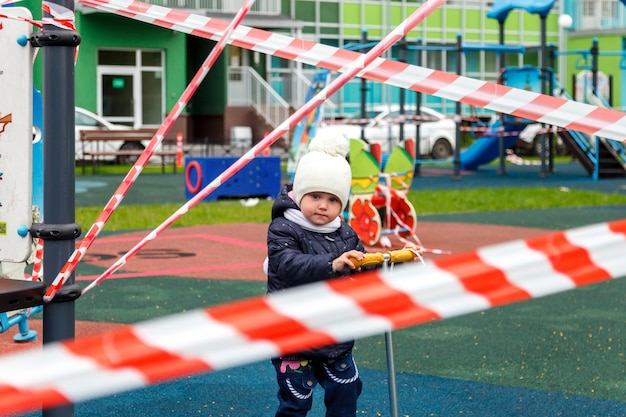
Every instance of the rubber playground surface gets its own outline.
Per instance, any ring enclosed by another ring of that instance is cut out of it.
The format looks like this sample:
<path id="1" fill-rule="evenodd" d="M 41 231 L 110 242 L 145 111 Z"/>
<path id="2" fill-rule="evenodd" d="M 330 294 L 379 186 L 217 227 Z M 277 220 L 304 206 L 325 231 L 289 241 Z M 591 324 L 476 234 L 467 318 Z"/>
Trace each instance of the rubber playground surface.
<path id="1" fill-rule="evenodd" d="M 390 401 L 386 349 L 393 347 L 399 416 L 606 416 L 626 416 L 626 280 L 619 279 L 541 298 L 393 332 L 391 344 L 381 335 L 358 340 L 354 354 L 364 383 L 358 416 L 390 416 Z M 92 334 L 146 320 L 263 294 L 266 282 L 261 267 L 265 254 L 266 224 L 242 224 L 177 228 L 169 229 L 129 261 L 120 271 L 76 301 L 76 337 Z M 241 367 L 195 376 L 76 404 L 76 416 L 273 416 L 277 404 L 273 370 L 268 360 Z M 418 215 L 417 234 L 425 245 L 458 253 L 494 243 L 543 235 L 558 230 L 626 218 L 626 206 L 613 206 L 432 215 Z M 450 167 L 422 168 L 422 176 L 414 180 L 413 189 L 431 189 L 514 186 L 523 187 L 547 186 L 564 193 L 569 188 L 595 189 L 609 193 L 626 193 L 626 179 L 592 181 L 577 163 L 557 165 L 556 172 L 545 178 L 538 176 L 539 168 L 507 165 L 507 175 L 500 175 L 497 166 L 488 166 L 454 179 Z M 96 241 L 77 270 L 76 279 L 82 286 L 89 283 L 147 234 L 148 230 L 103 233 Z M 185 202 L 183 173 L 141 175 L 122 204 Z M 77 175 L 76 206 L 104 206 L 123 176 Z M 0 335 L 0 353 L 41 347 L 41 341 L 18 345 L 12 340 L 17 328 Z M 317 389 L 311 417 L 324 416 L 323 390 Z M 41 334 L 41 318 L 39 314 L 28 322 Z"/>

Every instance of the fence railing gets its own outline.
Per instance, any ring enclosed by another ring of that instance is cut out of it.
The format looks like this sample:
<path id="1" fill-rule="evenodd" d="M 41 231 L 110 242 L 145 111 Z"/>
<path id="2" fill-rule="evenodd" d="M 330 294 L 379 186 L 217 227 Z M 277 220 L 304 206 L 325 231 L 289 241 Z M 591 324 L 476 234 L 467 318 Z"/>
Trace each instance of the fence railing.
<path id="1" fill-rule="evenodd" d="M 196 9 L 201 9 L 208 12 L 223 13 L 237 13 L 244 4 L 244 0 L 146 0 L 147 3 L 155 5 L 173 8 Z M 267 15 L 281 15 L 281 0 L 264 0 L 255 2 L 250 10 L 250 14 Z"/>
<path id="2" fill-rule="evenodd" d="M 252 67 L 229 67 L 228 72 L 228 106 L 252 106 L 256 111 L 268 124 L 274 128 L 278 126 L 290 116 L 290 105 L 275 91 L 271 87 Z M 289 142 L 290 138 L 288 132 L 282 137 Z"/>

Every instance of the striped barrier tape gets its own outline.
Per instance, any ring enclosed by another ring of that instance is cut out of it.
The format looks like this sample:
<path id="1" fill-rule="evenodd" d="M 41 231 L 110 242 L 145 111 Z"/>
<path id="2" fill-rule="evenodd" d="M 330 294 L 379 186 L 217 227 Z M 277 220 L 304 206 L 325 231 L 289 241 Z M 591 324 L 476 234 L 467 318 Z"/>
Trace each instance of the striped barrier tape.
<path id="1" fill-rule="evenodd" d="M 511 149 L 507 149 L 506 151 L 506 155 L 505 160 L 515 165 L 522 166 L 539 166 L 541 165 L 541 161 L 531 160 L 527 160 L 515 154 Z"/>
<path id="2" fill-rule="evenodd" d="M 397 124 L 411 122 L 417 122 L 436 121 L 440 119 L 431 116 L 406 115 L 396 118 L 387 118 L 380 120 L 390 124 Z M 350 118 L 352 119 L 329 120 L 322 121 L 326 125 L 347 124 L 367 124 L 371 122 L 377 120 L 374 118 Z"/>
<path id="3" fill-rule="evenodd" d="M 474 251 L 438 259 L 425 265 L 416 264 L 398 265 L 392 271 L 378 270 L 347 278 L 320 282 L 270 294 L 136 324 L 116 331 L 73 341 L 51 343 L 44 347 L 0 357 L 0 415 L 74 403 L 194 374 L 225 369 L 332 343 L 375 335 L 401 328 L 480 311 L 507 304 L 540 297 L 624 276 L 626 271 L 623 255 L 626 251 L 626 220 L 572 229 L 535 238 L 482 247 Z"/>
<path id="4" fill-rule="evenodd" d="M 43 239 L 38 237 L 36 241 L 35 252 L 35 256 L 32 269 L 32 273 L 30 279 L 30 280 L 35 281 L 43 281 L 41 274 L 42 269 L 43 265 Z"/>
<path id="5" fill-rule="evenodd" d="M 344 72 L 332 82 L 327 85 L 312 98 L 290 116 L 279 126 L 253 147 L 181 207 L 173 214 L 139 242 L 89 285 L 83 289 L 83 293 L 89 291 L 124 265 L 133 256 L 189 210 L 203 200 L 211 193 L 256 157 L 261 154 L 273 143 L 293 128 L 305 117 L 313 111 L 346 84 L 350 80 L 364 71 L 381 55 L 394 44 L 405 36 L 408 32 L 442 4 L 446 0 L 429 0 L 423 4 L 365 55 L 360 55 L 358 59 L 350 63 L 349 67 L 344 68 Z"/>
<path id="6" fill-rule="evenodd" d="M 247 0 L 231 22 L 227 25 L 222 36 L 199 69 L 192 80 L 153 137 L 123 180 L 79 245 L 74 251 L 48 288 L 44 296 L 44 302 L 47 303 L 52 300 L 77 267 L 78 263 L 84 258 L 86 252 L 93 243 L 108 220 L 135 182 L 137 178 L 150 159 L 161 144 L 163 139 L 183 110 L 225 47 L 229 38 L 251 8 L 255 0 Z"/>
<path id="7" fill-rule="evenodd" d="M 42 17 L 42 23 L 56 26 L 60 28 L 70 30 L 76 32 L 74 11 L 58 4 L 46 1 L 42 1 L 42 11 L 50 15 L 50 17 Z"/>
<path id="8" fill-rule="evenodd" d="M 31 24 L 32 25 L 40 28 L 43 27 L 43 23 L 30 19 L 25 18 L 20 16 L 16 16 L 3 13 L 0 13 L 0 20 L 2 19 L 14 20 L 23 21 Z M 10 3 L 12 1 L 8 1 L 4 3 L 0 2 L 0 7 L 4 4 Z M 2 22 L 0 21 L 0 29 L 2 29 Z"/>
<path id="9" fill-rule="evenodd" d="M 528 119 L 615 140 L 624 141 L 626 136 L 626 114 L 618 111 L 524 90 L 386 59 L 380 58 L 360 75 L 360 77 L 439 97 Z M 241 25 L 234 34 L 230 42 L 235 46 L 335 71 L 341 72 L 361 57 L 360 53 L 287 36 Z M 211 18 L 182 11 L 131 0 L 77 0 L 80 4 L 170 29 L 217 41 L 226 22 Z"/>

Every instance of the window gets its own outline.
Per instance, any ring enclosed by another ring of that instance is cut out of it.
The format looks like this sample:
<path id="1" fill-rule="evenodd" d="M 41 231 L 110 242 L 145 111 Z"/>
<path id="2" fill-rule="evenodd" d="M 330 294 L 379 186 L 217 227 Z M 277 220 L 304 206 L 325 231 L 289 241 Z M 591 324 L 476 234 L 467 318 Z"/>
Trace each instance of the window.
<path id="1" fill-rule="evenodd" d="M 98 53 L 98 113 L 115 123 L 124 124 L 137 128 L 158 126 L 163 122 L 165 101 L 164 94 L 164 74 L 163 51 L 156 50 L 100 49 Z"/>

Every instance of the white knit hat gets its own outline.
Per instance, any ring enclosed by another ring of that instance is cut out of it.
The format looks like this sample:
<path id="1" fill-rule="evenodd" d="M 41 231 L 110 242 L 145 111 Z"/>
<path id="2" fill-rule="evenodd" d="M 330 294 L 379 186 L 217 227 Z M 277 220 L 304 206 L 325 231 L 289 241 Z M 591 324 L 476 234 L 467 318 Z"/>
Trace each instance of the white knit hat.
<path id="1" fill-rule="evenodd" d="M 330 193 L 338 197 L 342 204 L 343 209 L 347 206 L 351 188 L 352 176 L 351 169 L 346 157 L 349 151 L 349 141 L 342 135 L 335 132 L 316 136 L 310 141 L 308 153 L 301 157 L 296 169 L 293 186 L 295 201 L 299 205 L 304 195 L 314 191 Z"/>

